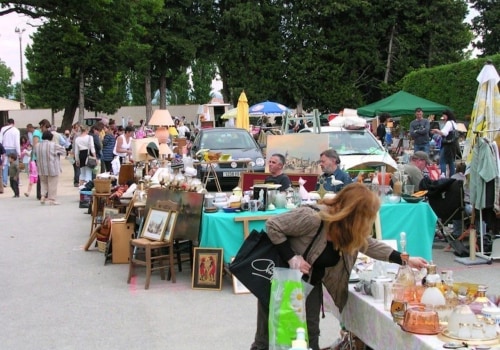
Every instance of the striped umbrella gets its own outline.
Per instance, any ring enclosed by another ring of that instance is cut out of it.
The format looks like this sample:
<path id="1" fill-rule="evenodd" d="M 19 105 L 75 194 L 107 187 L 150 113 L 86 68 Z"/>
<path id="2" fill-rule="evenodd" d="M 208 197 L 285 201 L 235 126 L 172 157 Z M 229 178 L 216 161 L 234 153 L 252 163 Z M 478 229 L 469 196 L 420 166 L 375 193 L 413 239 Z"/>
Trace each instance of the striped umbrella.
<path id="1" fill-rule="evenodd" d="M 492 140 L 500 136 L 500 95 L 498 85 L 500 77 L 492 62 L 487 62 L 484 66 L 476 79 L 479 84 L 471 115 L 471 121 L 468 130 L 467 137 L 462 157 L 470 165 L 472 158 L 472 153 L 476 140 L 476 134 L 487 137 Z M 486 130 L 497 130 L 491 132 L 485 133 Z"/>

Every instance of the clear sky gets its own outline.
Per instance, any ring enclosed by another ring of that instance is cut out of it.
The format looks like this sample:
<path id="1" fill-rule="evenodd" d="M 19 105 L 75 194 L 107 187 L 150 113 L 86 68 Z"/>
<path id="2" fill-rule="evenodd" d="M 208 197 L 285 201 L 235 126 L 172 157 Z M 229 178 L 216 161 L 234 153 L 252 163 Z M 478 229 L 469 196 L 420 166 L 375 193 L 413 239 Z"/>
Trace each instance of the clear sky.
<path id="1" fill-rule="evenodd" d="M 25 67 L 25 60 L 24 53 L 27 45 L 31 44 L 31 40 L 30 35 L 36 31 L 36 26 L 42 23 L 38 20 L 34 20 L 29 17 L 20 14 L 12 13 L 11 14 L 0 16 L 0 59 L 13 71 L 14 75 L 12 81 L 13 84 L 20 81 L 20 66 L 19 43 L 19 35 L 15 32 L 15 28 L 26 29 L 22 35 L 23 64 Z M 472 11 L 467 17 L 468 22 L 477 12 Z M 219 83 L 212 86 L 215 90 L 221 90 L 220 81 Z M 28 73 L 24 67 L 23 75 L 25 79 L 28 77 Z"/>

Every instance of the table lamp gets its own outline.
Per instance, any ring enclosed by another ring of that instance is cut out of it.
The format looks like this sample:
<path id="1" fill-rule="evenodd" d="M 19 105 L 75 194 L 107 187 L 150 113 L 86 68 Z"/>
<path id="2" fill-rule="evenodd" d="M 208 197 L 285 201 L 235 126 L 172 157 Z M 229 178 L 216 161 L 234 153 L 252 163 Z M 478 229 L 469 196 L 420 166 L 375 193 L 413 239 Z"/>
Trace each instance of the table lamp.
<path id="1" fill-rule="evenodd" d="M 168 142 L 169 136 L 169 131 L 167 127 L 175 125 L 169 111 L 165 109 L 157 109 L 153 114 L 151 118 L 148 123 L 148 125 L 157 126 L 155 133 L 156 138 L 157 137 L 160 144 Z"/>

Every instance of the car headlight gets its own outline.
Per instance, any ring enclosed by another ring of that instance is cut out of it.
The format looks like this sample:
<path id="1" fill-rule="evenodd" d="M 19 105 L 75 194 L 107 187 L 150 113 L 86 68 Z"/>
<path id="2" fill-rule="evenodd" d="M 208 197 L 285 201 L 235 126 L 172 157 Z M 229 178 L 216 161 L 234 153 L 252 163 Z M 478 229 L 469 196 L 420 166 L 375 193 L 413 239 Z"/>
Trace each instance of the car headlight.
<path id="1" fill-rule="evenodd" d="M 263 158 L 256 158 L 255 162 L 256 166 L 264 166 L 265 164 L 265 162 Z"/>

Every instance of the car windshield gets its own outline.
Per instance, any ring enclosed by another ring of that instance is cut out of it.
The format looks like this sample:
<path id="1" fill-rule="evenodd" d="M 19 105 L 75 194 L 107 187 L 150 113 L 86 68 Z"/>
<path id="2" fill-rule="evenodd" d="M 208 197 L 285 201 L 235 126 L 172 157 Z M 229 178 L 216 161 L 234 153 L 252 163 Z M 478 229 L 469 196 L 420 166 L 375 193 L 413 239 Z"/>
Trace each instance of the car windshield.
<path id="1" fill-rule="evenodd" d="M 233 130 L 229 131 L 221 131 L 217 132 L 208 132 L 203 134 L 200 143 L 200 149 L 213 149 L 218 150 L 233 149 L 248 149 L 257 147 L 255 143 L 250 135 L 244 131 Z"/>
<path id="2" fill-rule="evenodd" d="M 385 152 L 384 149 L 370 133 L 369 131 L 361 130 L 351 131 L 353 130 L 345 130 L 341 131 L 334 131 L 326 132 L 329 136 L 329 146 L 337 151 L 341 155 L 368 154 L 381 154 Z"/>

